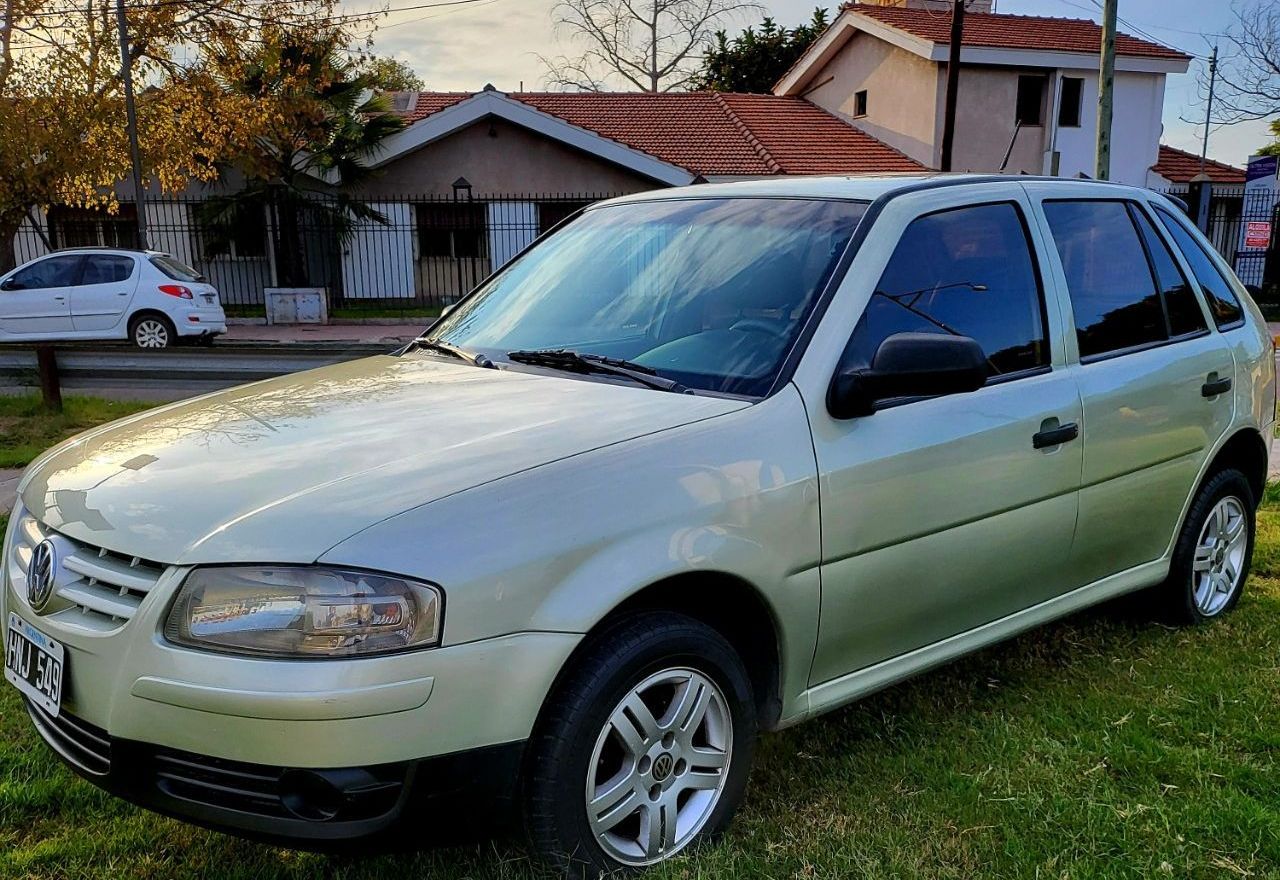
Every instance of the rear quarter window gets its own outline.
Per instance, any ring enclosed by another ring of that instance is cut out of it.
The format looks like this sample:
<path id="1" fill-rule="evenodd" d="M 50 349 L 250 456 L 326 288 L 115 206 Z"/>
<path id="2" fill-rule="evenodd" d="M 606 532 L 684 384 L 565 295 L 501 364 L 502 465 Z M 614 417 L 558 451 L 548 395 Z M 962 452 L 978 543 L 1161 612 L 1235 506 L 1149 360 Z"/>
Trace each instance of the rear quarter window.
<path id="1" fill-rule="evenodd" d="M 1155 207 L 1156 214 L 1185 258 L 1203 292 L 1217 327 L 1222 330 L 1239 325 L 1243 320 L 1243 310 L 1229 282 L 1221 272 L 1206 248 L 1184 224 L 1163 208 Z"/>
<path id="2" fill-rule="evenodd" d="M 194 282 L 204 281 L 204 276 L 193 268 L 172 257 L 165 255 L 154 255 L 149 258 L 151 263 L 169 278 L 180 281 Z"/>

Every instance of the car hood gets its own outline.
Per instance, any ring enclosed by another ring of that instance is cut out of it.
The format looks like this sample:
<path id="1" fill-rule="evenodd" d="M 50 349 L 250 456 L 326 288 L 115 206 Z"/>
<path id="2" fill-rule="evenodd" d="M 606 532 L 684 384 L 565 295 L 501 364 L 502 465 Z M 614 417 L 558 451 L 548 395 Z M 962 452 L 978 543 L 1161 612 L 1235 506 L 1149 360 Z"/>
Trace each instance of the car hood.
<path id="1" fill-rule="evenodd" d="M 368 358 L 237 388 L 145 413 L 83 434 L 50 451 L 32 467 L 19 490 L 24 506 L 42 521 L 68 536 L 121 553 L 164 563 L 196 563 L 225 561 L 310 562 L 337 543 L 386 517 L 522 470 L 605 446 L 739 409 L 747 403 L 530 372 L 483 369 L 422 354 Z"/>

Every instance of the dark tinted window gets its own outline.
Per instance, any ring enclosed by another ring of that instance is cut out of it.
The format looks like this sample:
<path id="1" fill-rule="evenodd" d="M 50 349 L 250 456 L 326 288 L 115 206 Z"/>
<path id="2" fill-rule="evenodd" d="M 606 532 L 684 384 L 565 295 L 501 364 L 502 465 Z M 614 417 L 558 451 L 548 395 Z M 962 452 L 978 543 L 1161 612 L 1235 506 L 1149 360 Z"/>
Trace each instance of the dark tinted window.
<path id="1" fill-rule="evenodd" d="M 1019 210 L 1009 203 L 951 210 L 919 218 L 906 229 L 850 341 L 848 359 L 867 367 L 884 338 L 899 332 L 950 333 L 974 338 L 987 354 L 992 375 L 1015 373 L 1048 365 L 1049 353 L 1041 290 L 1026 231 Z"/>
<path id="2" fill-rule="evenodd" d="M 1018 87 L 1016 101 L 1016 121 L 1025 126 L 1038 126 L 1042 124 L 1043 100 L 1046 78 L 1036 75 L 1024 75 L 1018 77 Z"/>
<path id="3" fill-rule="evenodd" d="M 1080 354 L 1083 358 L 1168 339 L 1164 310 L 1144 250 L 1126 204 L 1118 201 L 1046 202 L 1044 208 L 1065 272 L 1076 325 Z"/>
<path id="4" fill-rule="evenodd" d="M 1177 337 L 1207 330 L 1203 314 L 1190 284 L 1178 266 L 1171 251 L 1157 233 L 1149 219 L 1133 205 L 1130 210 L 1143 238 L 1160 289 L 1164 298 L 1169 325 L 1170 336 Z"/>
<path id="5" fill-rule="evenodd" d="M 204 276 L 195 269 L 168 255 L 159 254 L 150 257 L 150 262 L 168 277 L 178 281 L 198 282 L 204 280 Z"/>
<path id="6" fill-rule="evenodd" d="M 421 256 L 441 258 L 478 258 L 486 255 L 487 229 L 486 219 L 487 209 L 484 204 L 461 203 L 457 204 L 435 204 L 419 205 L 417 218 Z"/>
<path id="7" fill-rule="evenodd" d="M 1082 111 L 1083 79 L 1070 77 L 1064 77 L 1061 82 L 1061 91 L 1058 120 L 1061 127 L 1079 127 L 1081 123 Z"/>
<path id="8" fill-rule="evenodd" d="M 119 255 L 90 254 L 86 256 L 83 270 L 79 284 L 86 285 L 121 282 L 126 280 L 133 274 L 134 262 L 131 257 Z"/>
<path id="9" fill-rule="evenodd" d="M 1242 320 L 1242 309 L 1231 286 L 1203 246 L 1182 222 L 1166 211 L 1157 208 L 1157 214 L 1188 262 L 1205 296 L 1216 323 L 1219 329 Z"/>
<path id="10" fill-rule="evenodd" d="M 82 259 L 80 255 L 68 255 L 48 258 L 20 270 L 9 279 L 4 288 L 10 290 L 29 290 L 69 286 L 75 279 L 78 267 Z"/>

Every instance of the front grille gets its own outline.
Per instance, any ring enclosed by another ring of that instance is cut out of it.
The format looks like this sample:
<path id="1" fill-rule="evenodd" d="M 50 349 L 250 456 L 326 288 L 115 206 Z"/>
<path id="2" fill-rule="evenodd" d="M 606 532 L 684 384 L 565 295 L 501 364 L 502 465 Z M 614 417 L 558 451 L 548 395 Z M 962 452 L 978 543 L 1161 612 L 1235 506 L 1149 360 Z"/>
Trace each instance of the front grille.
<path id="1" fill-rule="evenodd" d="M 153 757 L 157 787 L 167 795 L 189 802 L 267 816 L 282 817 L 288 815 L 280 796 L 281 768 L 249 764 L 167 750 L 158 750 Z"/>
<path id="2" fill-rule="evenodd" d="M 62 624 L 99 633 L 115 631 L 133 617 L 146 594 L 151 591 L 165 571 L 165 566 L 135 557 L 125 556 L 69 537 L 42 525 L 30 514 L 19 508 L 14 513 L 18 520 L 11 552 L 9 576 L 15 592 L 22 597 L 26 595 L 26 575 L 35 547 L 47 538 L 55 544 L 59 561 L 54 596 L 72 604 L 49 616 Z"/>
<path id="3" fill-rule="evenodd" d="M 63 711 L 55 718 L 27 699 L 26 705 L 33 724 L 47 743 L 64 758 L 88 774 L 99 776 L 107 776 L 111 767 L 111 743 L 106 732 Z"/>

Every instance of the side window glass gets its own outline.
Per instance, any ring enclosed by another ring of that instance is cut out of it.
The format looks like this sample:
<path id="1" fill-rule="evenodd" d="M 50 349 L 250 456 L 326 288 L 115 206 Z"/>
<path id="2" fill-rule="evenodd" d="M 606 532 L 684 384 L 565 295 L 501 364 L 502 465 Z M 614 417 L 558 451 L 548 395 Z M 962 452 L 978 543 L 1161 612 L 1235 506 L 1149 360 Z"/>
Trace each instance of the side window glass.
<path id="1" fill-rule="evenodd" d="M 1232 288 L 1204 247 L 1186 226 L 1164 209 L 1155 208 L 1157 215 L 1186 259 L 1204 294 L 1217 326 L 1222 328 L 1240 321 L 1243 315 L 1241 306 Z"/>
<path id="2" fill-rule="evenodd" d="M 1087 358 L 1168 339 L 1163 304 L 1142 244 L 1125 203 L 1117 201 L 1046 201 L 1043 206 L 1065 273 L 1075 319 L 1080 356 Z"/>
<path id="3" fill-rule="evenodd" d="M 1205 320 L 1192 287 L 1178 266 L 1170 250 L 1157 233 L 1150 220 L 1135 206 L 1131 206 L 1132 215 L 1143 237 L 1164 300 L 1169 322 L 1170 335 L 1174 338 L 1207 330 Z"/>
<path id="4" fill-rule="evenodd" d="M 92 254 L 85 257 L 85 264 L 79 284 L 82 286 L 86 285 L 121 282 L 126 280 L 133 274 L 134 262 L 131 257 L 119 255 Z"/>
<path id="5" fill-rule="evenodd" d="M 69 286 L 75 279 L 77 268 L 82 258 L 78 255 L 52 257 L 30 265 L 11 276 L 5 286 L 9 290 L 31 290 Z"/>
<path id="6" fill-rule="evenodd" d="M 848 361 L 869 366 L 880 344 L 890 335 L 902 332 L 942 333 L 973 337 L 987 354 L 991 376 L 1011 374 L 1047 366 L 1050 358 L 1041 287 L 1023 217 L 1013 204 L 1005 203 L 948 210 L 916 219 L 906 228 L 851 338 L 846 355 Z"/>

